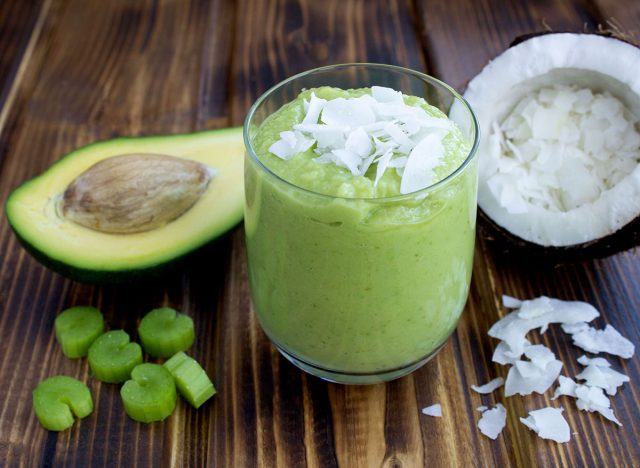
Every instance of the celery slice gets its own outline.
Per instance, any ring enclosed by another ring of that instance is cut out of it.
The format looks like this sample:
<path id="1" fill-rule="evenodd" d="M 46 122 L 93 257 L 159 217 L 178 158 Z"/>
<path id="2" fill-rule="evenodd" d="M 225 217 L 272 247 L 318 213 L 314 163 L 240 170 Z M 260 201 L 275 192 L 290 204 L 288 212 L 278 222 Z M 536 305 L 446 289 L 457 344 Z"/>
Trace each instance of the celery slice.
<path id="1" fill-rule="evenodd" d="M 94 307 L 80 306 L 65 309 L 55 320 L 55 329 L 56 337 L 62 348 L 63 354 L 69 358 L 78 358 L 86 356 L 89 348 L 94 341 L 104 332 L 104 322 L 103 317 L 100 311 Z"/>
<path id="2" fill-rule="evenodd" d="M 72 426 L 74 422 L 74 414 L 79 418 L 83 418 L 89 415 L 93 410 L 93 403 L 90 391 L 86 385 L 78 380 L 67 376 L 59 375 L 44 380 L 35 388 L 32 394 L 34 408 L 36 415 L 42 426 L 51 431 L 62 431 Z"/>
<path id="3" fill-rule="evenodd" d="M 177 397 L 175 383 L 169 371 L 159 364 L 145 363 L 137 366 L 131 371 L 131 379 L 124 383 L 121 389 L 121 397 L 123 401 L 126 413 L 134 420 L 146 423 L 163 420 L 172 413 L 176 405 Z"/>
<path id="4" fill-rule="evenodd" d="M 142 362 L 142 351 L 140 345 L 134 342 L 130 342 L 129 336 L 124 330 L 115 330 L 106 333 L 98 338 L 89 348 L 88 357 L 89 362 L 92 372 L 97 379 L 109 383 L 120 383 L 129 379 L 132 369 Z"/>
<path id="5" fill-rule="evenodd" d="M 171 308 L 163 307 L 151 311 L 144 316 L 139 325 L 138 331 L 139 337 L 143 347 L 148 354 L 155 357 L 169 357 L 180 351 L 184 351 L 192 345 L 195 338 L 193 320 L 186 315 L 182 314 Z"/>
<path id="6" fill-rule="evenodd" d="M 173 377 L 179 392 L 189 403 L 197 409 L 217 392 L 205 371 L 196 360 L 190 357 L 183 352 L 178 352 L 163 364 L 167 368 Z"/>

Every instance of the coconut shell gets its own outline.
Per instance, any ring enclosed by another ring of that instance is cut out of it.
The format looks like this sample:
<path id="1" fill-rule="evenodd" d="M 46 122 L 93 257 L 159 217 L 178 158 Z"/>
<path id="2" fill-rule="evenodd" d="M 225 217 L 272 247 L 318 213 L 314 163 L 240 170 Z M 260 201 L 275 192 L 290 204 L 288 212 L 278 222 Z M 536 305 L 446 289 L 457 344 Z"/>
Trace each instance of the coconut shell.
<path id="1" fill-rule="evenodd" d="M 491 248 L 501 254 L 515 256 L 530 262 L 549 265 L 581 262 L 593 259 L 605 257 L 640 246 L 640 216 L 636 218 L 619 230 L 603 238 L 584 243 L 561 247 L 540 245 L 525 240 L 511 233 L 493 221 L 483 210 L 478 208 L 478 229 L 480 237 L 490 244 Z"/>

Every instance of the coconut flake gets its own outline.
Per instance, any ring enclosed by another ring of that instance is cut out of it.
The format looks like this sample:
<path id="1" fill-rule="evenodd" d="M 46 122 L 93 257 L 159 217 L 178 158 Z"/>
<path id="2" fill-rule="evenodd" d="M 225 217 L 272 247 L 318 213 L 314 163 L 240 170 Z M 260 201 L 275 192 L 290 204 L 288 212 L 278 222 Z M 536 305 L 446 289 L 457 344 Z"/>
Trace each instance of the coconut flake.
<path id="1" fill-rule="evenodd" d="M 546 365 L 543 369 L 530 362 L 524 361 L 516 361 L 514 366 L 510 368 L 507 377 L 505 384 L 505 396 L 509 397 L 516 394 L 524 395 L 528 395 L 534 392 L 542 394 L 549 388 L 558 377 L 562 369 L 562 362 L 558 360 L 554 359 Z"/>
<path id="2" fill-rule="evenodd" d="M 320 114 L 326 104 L 327 100 L 316 97 L 315 93 L 312 92 L 310 101 L 307 107 L 305 108 L 306 114 L 301 124 L 317 124 Z"/>
<path id="3" fill-rule="evenodd" d="M 514 364 L 518 360 L 522 353 L 513 352 L 507 343 L 502 340 L 495 349 L 492 357 L 492 361 L 503 365 L 510 364 Z M 525 339 L 524 342 L 524 346 L 529 346 L 529 341 Z"/>
<path id="4" fill-rule="evenodd" d="M 576 376 L 576 380 L 585 380 L 585 385 L 602 388 L 610 395 L 615 395 L 617 392 L 617 388 L 630 381 L 628 376 L 610 368 L 610 364 L 605 359 L 606 365 L 600 365 L 595 359 L 588 363 L 583 371 Z"/>
<path id="5" fill-rule="evenodd" d="M 587 303 L 575 301 L 563 301 L 542 296 L 533 300 L 523 301 L 521 309 L 510 313 L 493 325 L 488 332 L 489 336 L 505 341 L 512 352 L 519 356 L 523 353 L 526 342 L 525 336 L 530 331 L 537 328 L 545 328 L 551 323 L 569 323 L 588 322 L 599 316 L 599 312 L 594 307 Z M 520 312 L 524 309 L 522 316 Z"/>
<path id="6" fill-rule="evenodd" d="M 502 295 L 502 302 L 503 306 L 507 308 L 512 309 L 520 308 L 522 304 L 522 300 L 506 295 Z"/>
<path id="7" fill-rule="evenodd" d="M 593 358 L 589 358 L 585 355 L 581 355 L 577 360 L 577 362 L 584 366 L 588 366 L 590 364 L 596 364 L 597 366 L 606 367 L 611 367 L 611 365 L 605 358 L 599 357 Z"/>
<path id="8" fill-rule="evenodd" d="M 506 425 L 506 409 L 502 404 L 498 403 L 494 408 L 483 411 L 482 416 L 478 422 L 478 427 L 483 434 L 494 440 L 496 439 Z"/>
<path id="9" fill-rule="evenodd" d="M 432 184 L 435 176 L 434 169 L 441 164 L 444 153 L 444 148 L 441 137 L 435 133 L 431 133 L 423 139 L 412 149 L 406 164 L 401 181 L 400 192 L 404 194 L 410 193 L 427 187 Z"/>
<path id="10" fill-rule="evenodd" d="M 524 348 L 524 352 L 525 356 L 531 360 L 531 364 L 540 369 L 545 369 L 549 363 L 555 359 L 555 355 L 550 349 L 543 345 L 539 344 L 535 345 L 529 345 Z"/>
<path id="11" fill-rule="evenodd" d="M 568 334 L 574 334 L 588 329 L 589 325 L 585 322 L 580 322 L 571 324 L 564 323 L 566 324 L 561 324 L 561 327 L 564 332 Z"/>
<path id="12" fill-rule="evenodd" d="M 554 393 L 554 396 L 550 399 L 554 400 L 561 396 L 565 395 L 570 396 L 575 398 L 576 396 L 575 390 L 577 386 L 576 382 L 572 379 L 564 376 L 559 376 L 558 381 L 559 379 L 559 384 Z"/>
<path id="13" fill-rule="evenodd" d="M 479 386 L 475 385 L 471 385 L 471 388 L 476 392 L 482 394 L 488 394 L 500 387 L 504 384 L 504 380 L 502 377 L 498 377 L 485 384 Z"/>
<path id="14" fill-rule="evenodd" d="M 375 115 L 370 100 L 365 98 L 365 96 L 347 99 L 343 98 L 338 98 L 330 100 L 325 104 L 321 114 L 320 121 L 328 125 L 345 126 L 353 128 L 370 124 L 375 122 Z"/>
<path id="15" fill-rule="evenodd" d="M 315 143 L 315 140 L 307 139 L 301 132 L 296 130 L 297 131 L 289 131 L 281 132 L 280 135 L 281 139 L 275 142 L 270 146 L 269 151 L 280 158 L 286 160 L 288 160 L 296 154 L 306 151 Z"/>
<path id="16" fill-rule="evenodd" d="M 570 439 L 570 429 L 568 424 L 562 414 L 563 408 L 558 408 L 547 407 L 542 409 L 529 412 L 528 418 L 520 418 L 521 422 L 530 429 L 538 434 L 538 436 L 544 439 L 548 439 L 560 443 L 568 442 Z"/>
<path id="17" fill-rule="evenodd" d="M 429 416 L 436 417 L 441 417 L 442 415 L 442 409 L 440 404 L 436 404 L 429 406 L 422 409 L 422 413 Z"/>
<path id="18" fill-rule="evenodd" d="M 615 415 L 613 411 L 610 407 L 610 402 L 608 397 L 604 393 L 603 389 L 586 385 L 577 385 L 575 390 L 576 398 L 577 396 L 576 406 L 581 410 L 591 412 L 598 412 L 607 419 L 621 426 L 622 425 Z"/>
<path id="19" fill-rule="evenodd" d="M 404 104 L 402 93 L 391 88 L 378 86 L 371 86 L 371 92 L 372 96 L 377 102 L 382 103 L 387 103 Z"/>
<path id="20" fill-rule="evenodd" d="M 610 407 L 610 403 L 609 399 L 604 393 L 603 389 L 596 386 L 584 385 L 578 384 L 570 378 L 559 376 L 559 384 L 554 393 L 553 400 L 563 395 L 570 396 L 577 399 L 575 404 L 581 411 L 598 412 L 607 419 L 621 426 L 622 425 L 615 415 Z"/>
<path id="21" fill-rule="evenodd" d="M 372 151 L 372 141 L 370 136 L 360 127 L 350 133 L 345 143 L 345 149 L 357 155 L 361 158 L 367 157 Z"/>
<path id="22" fill-rule="evenodd" d="M 315 143 L 314 153 L 318 156 L 314 161 L 320 164 L 335 164 L 348 170 L 355 176 L 364 176 L 372 164 L 377 164 L 374 187 L 388 168 L 394 168 L 401 179 L 401 193 L 408 193 L 429 186 L 434 179 L 433 169 L 440 164 L 445 151 L 441 141 L 448 133 L 456 128 L 454 123 L 445 117 L 440 118 L 431 116 L 422 108 L 405 104 L 403 94 L 390 88 L 373 86 L 370 94 L 352 98 L 320 99 L 312 92 L 309 100 L 304 99 L 303 106 L 305 113 L 302 122 L 293 126 L 293 131 L 280 133 L 280 138 L 268 150 L 281 159 L 288 160 L 296 154 L 307 150 Z M 419 144 L 420 151 L 414 151 Z M 406 172 L 406 165 L 411 166 Z"/>
<path id="23" fill-rule="evenodd" d="M 572 335 L 573 340 L 573 344 L 589 352 L 596 354 L 602 352 L 619 356 L 623 358 L 628 359 L 633 356 L 635 349 L 633 343 L 624 337 L 611 325 L 607 324 L 604 330 L 598 330 L 592 327 Z"/>

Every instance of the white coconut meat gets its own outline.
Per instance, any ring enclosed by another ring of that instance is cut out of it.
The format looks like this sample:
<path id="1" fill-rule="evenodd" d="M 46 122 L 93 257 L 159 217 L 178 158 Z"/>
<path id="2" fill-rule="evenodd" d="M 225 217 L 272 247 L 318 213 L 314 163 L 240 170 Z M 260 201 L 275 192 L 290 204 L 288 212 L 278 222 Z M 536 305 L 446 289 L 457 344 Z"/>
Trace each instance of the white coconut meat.
<path id="1" fill-rule="evenodd" d="M 464 96 L 477 115 L 483 137 L 479 149 L 479 206 L 498 225 L 525 241 L 544 246 L 565 247 L 591 242 L 616 232 L 640 215 L 640 73 L 640 49 L 616 39 L 586 34 L 554 33 L 535 37 L 510 48 L 493 60 L 469 84 Z M 461 110 L 453 106 L 452 115 Z"/>
<path id="2" fill-rule="evenodd" d="M 482 394 L 487 394 L 491 393 L 504 384 L 504 380 L 502 377 L 498 377 L 485 384 L 479 386 L 475 385 L 471 385 L 471 388 L 476 392 Z"/>
<path id="3" fill-rule="evenodd" d="M 425 415 L 433 417 L 442 417 L 442 408 L 440 404 L 436 404 L 428 406 L 422 409 L 422 413 Z"/>
<path id="4" fill-rule="evenodd" d="M 482 434 L 494 440 L 495 440 L 502 431 L 506 424 L 506 419 L 507 413 L 505 408 L 502 404 L 498 403 L 494 408 L 490 409 L 484 406 L 478 408 L 479 411 L 482 407 L 482 416 L 478 422 L 478 427 Z"/>
<path id="5" fill-rule="evenodd" d="M 563 408 L 558 408 L 547 407 L 529 412 L 528 418 L 520 418 L 520 421 L 531 430 L 537 433 L 540 438 L 553 440 L 559 443 L 564 443 L 570 441 L 570 429 L 568 424 L 562 414 Z"/>

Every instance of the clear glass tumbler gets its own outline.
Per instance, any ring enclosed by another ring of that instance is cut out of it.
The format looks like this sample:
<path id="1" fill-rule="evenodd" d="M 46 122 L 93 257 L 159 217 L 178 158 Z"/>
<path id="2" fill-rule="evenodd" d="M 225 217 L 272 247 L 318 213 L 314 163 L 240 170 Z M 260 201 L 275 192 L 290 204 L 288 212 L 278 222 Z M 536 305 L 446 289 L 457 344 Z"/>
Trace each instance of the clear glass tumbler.
<path id="1" fill-rule="evenodd" d="M 445 83 L 416 71 L 382 64 L 344 64 L 314 69 L 288 79 L 268 90 L 250 109 L 245 122 L 245 224 L 250 288 L 255 311 L 265 332 L 283 355 L 301 369 L 326 380 L 350 384 L 376 383 L 400 377 L 420 367 L 438 352 L 454 330 L 466 302 L 471 278 L 476 216 L 478 126 L 474 114 L 462 97 Z M 342 198 L 312 192 L 284 180 L 267 168 L 259 159 L 252 144 L 258 128 L 267 117 L 292 100 L 304 89 L 322 86 L 332 86 L 345 89 L 369 87 L 374 85 L 390 87 L 409 95 L 422 97 L 446 113 L 462 129 L 471 149 L 461 165 L 445 179 L 417 192 L 385 198 Z"/>

